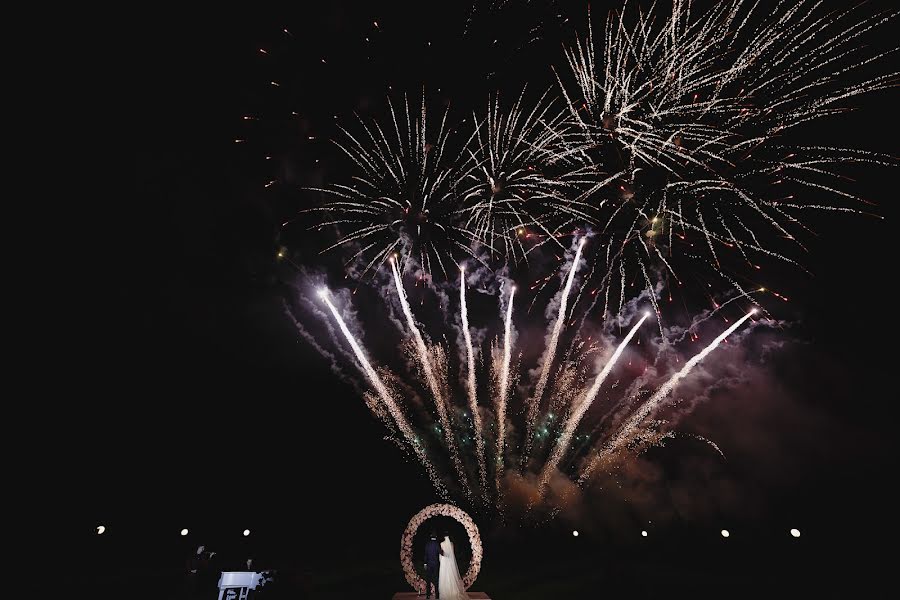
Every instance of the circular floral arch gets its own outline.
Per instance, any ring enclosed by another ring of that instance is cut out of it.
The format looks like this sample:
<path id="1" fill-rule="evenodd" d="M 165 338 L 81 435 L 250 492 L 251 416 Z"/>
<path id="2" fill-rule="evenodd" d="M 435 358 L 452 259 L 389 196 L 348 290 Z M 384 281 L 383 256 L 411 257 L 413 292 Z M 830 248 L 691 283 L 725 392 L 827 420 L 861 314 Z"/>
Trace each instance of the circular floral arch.
<path id="1" fill-rule="evenodd" d="M 467 513 L 458 507 L 448 504 L 432 504 L 419 511 L 409 522 L 403 534 L 401 541 L 401 561 L 406 580 L 417 592 L 425 593 L 425 582 L 416 572 L 412 557 L 412 551 L 413 539 L 416 532 L 423 522 L 434 516 L 446 516 L 454 519 L 463 525 L 467 533 L 472 551 L 469 567 L 463 579 L 464 586 L 467 590 L 476 579 L 480 569 L 483 551 L 479 531 L 475 523 Z"/>

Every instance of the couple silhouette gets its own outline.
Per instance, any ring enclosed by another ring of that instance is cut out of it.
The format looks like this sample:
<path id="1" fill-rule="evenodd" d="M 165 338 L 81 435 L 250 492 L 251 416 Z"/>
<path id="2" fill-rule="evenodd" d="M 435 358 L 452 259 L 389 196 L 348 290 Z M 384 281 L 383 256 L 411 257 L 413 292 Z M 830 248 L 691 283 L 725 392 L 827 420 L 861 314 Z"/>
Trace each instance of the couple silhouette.
<path id="1" fill-rule="evenodd" d="M 425 548 L 425 565 L 426 599 L 431 597 L 432 587 L 435 592 L 435 597 L 444 600 L 468 600 L 468 596 L 465 592 L 465 587 L 459 573 L 452 541 L 447 533 L 442 534 L 443 540 L 439 543 L 436 531 L 432 531 Z"/>

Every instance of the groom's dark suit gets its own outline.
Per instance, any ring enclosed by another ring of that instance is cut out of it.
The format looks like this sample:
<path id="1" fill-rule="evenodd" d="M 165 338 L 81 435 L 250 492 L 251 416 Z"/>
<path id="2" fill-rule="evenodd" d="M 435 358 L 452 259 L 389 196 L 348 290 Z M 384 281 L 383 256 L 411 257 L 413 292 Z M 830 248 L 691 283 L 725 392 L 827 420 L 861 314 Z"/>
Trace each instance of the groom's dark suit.
<path id="1" fill-rule="evenodd" d="M 439 598 L 438 584 L 439 570 L 439 562 L 441 553 L 440 545 L 436 539 L 431 539 L 426 543 L 425 552 L 425 569 L 426 591 L 426 598 L 430 598 L 432 586 L 434 587 L 435 597 Z"/>

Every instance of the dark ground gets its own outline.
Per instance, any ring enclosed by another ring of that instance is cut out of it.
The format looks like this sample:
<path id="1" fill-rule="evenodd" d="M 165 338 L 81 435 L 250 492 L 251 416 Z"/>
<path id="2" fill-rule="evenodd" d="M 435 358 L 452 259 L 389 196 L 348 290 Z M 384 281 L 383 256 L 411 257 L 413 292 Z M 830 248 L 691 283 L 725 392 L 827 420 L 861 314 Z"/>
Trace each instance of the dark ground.
<path id="1" fill-rule="evenodd" d="M 879 573 L 887 567 L 887 556 L 870 561 L 862 555 L 874 555 L 873 548 L 836 543 L 807 534 L 796 540 L 783 532 L 752 532 L 753 540 L 739 539 L 745 532 L 734 532 L 728 540 L 711 531 L 704 539 L 688 536 L 660 539 L 658 534 L 633 544 L 610 543 L 581 535 L 577 540 L 552 540 L 537 540 L 531 545 L 529 534 L 521 537 L 518 546 L 501 549 L 487 545 L 482 571 L 473 589 L 489 593 L 493 600 L 575 598 L 592 598 L 610 595 L 639 598 L 660 597 L 743 598 L 797 594 L 803 597 L 887 597 Z M 345 552 L 294 561 L 283 556 L 270 565 L 279 568 L 282 597 L 295 599 L 390 598 L 394 592 L 408 589 L 395 557 L 373 558 L 365 541 Z M 206 592 L 193 597 L 185 592 L 193 584 L 176 565 L 152 567 L 153 561 L 130 557 L 130 567 L 107 570 L 109 565 L 97 565 L 104 574 L 70 580 L 66 587 L 83 586 L 133 598 L 215 598 L 214 577 L 207 585 Z"/>

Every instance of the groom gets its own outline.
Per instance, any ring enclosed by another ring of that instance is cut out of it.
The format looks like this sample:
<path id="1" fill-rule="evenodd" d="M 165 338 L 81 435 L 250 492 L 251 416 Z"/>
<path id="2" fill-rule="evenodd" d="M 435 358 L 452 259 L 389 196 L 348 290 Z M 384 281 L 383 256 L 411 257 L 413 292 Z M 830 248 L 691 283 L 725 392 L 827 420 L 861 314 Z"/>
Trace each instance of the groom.
<path id="1" fill-rule="evenodd" d="M 426 543 L 425 552 L 425 569 L 426 591 L 426 599 L 430 598 L 432 585 L 434 588 L 435 594 L 435 598 L 439 598 L 438 582 L 439 572 L 439 558 L 443 553 L 437 540 L 436 532 L 432 530 L 429 541 Z"/>

